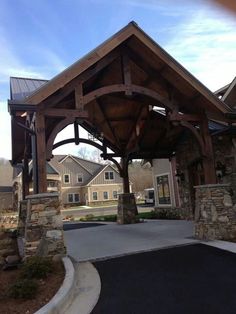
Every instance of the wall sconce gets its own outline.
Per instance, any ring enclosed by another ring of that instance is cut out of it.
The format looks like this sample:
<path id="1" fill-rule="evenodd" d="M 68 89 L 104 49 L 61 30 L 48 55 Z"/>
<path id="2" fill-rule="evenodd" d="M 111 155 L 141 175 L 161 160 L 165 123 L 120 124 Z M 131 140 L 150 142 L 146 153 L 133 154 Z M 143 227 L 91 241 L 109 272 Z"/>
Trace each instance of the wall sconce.
<path id="1" fill-rule="evenodd" d="M 220 181 L 221 178 L 222 180 L 222 178 L 225 174 L 225 172 L 226 168 L 224 164 L 222 164 L 219 160 L 216 164 L 216 169 L 215 167 L 216 171 L 216 175 Z"/>
<path id="2" fill-rule="evenodd" d="M 178 183 L 186 181 L 185 180 L 185 176 L 183 172 L 179 170 L 177 170 L 176 173 L 176 175 L 175 175 L 177 179 L 177 181 Z"/>

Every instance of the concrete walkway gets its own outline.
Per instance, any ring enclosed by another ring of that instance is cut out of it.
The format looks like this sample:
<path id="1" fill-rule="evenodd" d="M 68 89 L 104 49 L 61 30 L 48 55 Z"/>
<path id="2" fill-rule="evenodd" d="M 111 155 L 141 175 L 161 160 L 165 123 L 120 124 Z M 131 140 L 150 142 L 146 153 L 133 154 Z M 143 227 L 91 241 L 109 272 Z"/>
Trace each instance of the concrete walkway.
<path id="1" fill-rule="evenodd" d="M 131 225 L 117 225 L 116 223 L 95 227 L 65 231 L 65 239 L 69 255 L 77 262 L 86 261 L 92 261 L 106 258 L 110 258 L 145 251 L 193 243 L 199 242 L 193 239 L 193 223 L 188 221 L 155 220 Z"/>

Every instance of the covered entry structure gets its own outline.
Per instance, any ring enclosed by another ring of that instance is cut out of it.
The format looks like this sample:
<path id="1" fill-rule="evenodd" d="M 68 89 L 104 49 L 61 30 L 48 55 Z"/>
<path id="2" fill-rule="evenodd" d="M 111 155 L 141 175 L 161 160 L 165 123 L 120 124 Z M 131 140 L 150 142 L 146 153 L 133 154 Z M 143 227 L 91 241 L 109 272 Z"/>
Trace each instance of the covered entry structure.
<path id="1" fill-rule="evenodd" d="M 213 149 L 211 135 L 212 125 L 227 125 L 232 122 L 225 116 L 233 110 L 211 92 L 168 54 L 133 22 L 131 22 L 108 40 L 51 80 L 46 82 L 34 91 L 21 99 L 9 101 L 9 111 L 12 117 L 12 161 L 14 165 L 23 161 L 24 181 L 24 195 L 28 194 L 29 177 L 28 172 L 28 160 L 32 158 L 34 162 L 34 193 L 43 193 L 47 192 L 46 177 L 46 161 L 51 159 L 53 149 L 63 144 L 73 142 L 77 144 L 84 142 L 95 145 L 102 150 L 101 157 L 115 162 L 123 179 L 125 194 L 129 193 L 128 164 L 131 159 L 176 158 L 180 161 L 180 173 L 182 157 L 189 155 L 188 167 L 193 177 L 198 177 L 199 184 L 217 184 Z M 54 143 L 57 134 L 68 125 L 74 123 L 74 138 L 63 141 L 59 143 Z M 78 124 L 102 141 L 102 145 L 80 138 L 78 128 Z M 121 157 L 121 163 L 117 164 L 116 157 Z M 199 177 L 199 164 L 202 169 Z M 107 152 L 109 147 L 113 153 Z"/>
<path id="2" fill-rule="evenodd" d="M 230 108 L 216 97 L 140 29 L 136 23 L 132 22 L 124 28 L 83 58 L 23 99 L 9 101 L 9 110 L 12 117 L 12 164 L 21 163 L 24 159 L 24 168 L 27 172 L 27 161 L 34 155 L 37 162 L 34 175 L 37 180 L 36 191 L 40 193 L 46 192 L 46 166 L 45 161 L 51 158 L 53 149 L 61 144 L 71 142 L 80 143 L 77 125 L 82 126 L 96 137 L 102 139 L 102 156 L 105 160 L 117 157 L 122 157 L 122 164 L 118 166 L 121 174 L 124 179 L 125 192 L 128 192 L 127 175 L 127 165 L 129 160 L 135 158 L 171 158 L 177 151 L 179 142 L 184 133 L 189 132 L 198 144 L 201 154 L 205 183 L 216 183 L 216 179 L 211 139 L 209 133 L 208 122 L 210 118 L 226 122 L 225 113 L 230 112 Z M 64 128 L 73 122 L 75 126 L 75 137 L 58 144 L 54 143 L 56 135 Z M 25 173 L 25 192 L 27 195 L 27 173 Z M 107 148 L 111 149 L 114 153 L 108 153 Z M 164 110 L 154 110 L 158 107 Z"/>

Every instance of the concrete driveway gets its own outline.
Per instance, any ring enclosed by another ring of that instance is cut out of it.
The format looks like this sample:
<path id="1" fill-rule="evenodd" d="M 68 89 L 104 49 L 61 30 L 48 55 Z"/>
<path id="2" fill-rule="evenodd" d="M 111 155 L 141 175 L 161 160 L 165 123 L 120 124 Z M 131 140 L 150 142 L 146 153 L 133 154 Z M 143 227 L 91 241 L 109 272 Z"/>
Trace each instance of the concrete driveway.
<path id="1" fill-rule="evenodd" d="M 193 222 L 177 220 L 154 220 L 131 225 L 118 225 L 115 223 L 93 227 L 65 231 L 65 240 L 68 250 L 68 254 L 78 262 L 85 261 L 92 261 L 106 258 L 110 258 L 134 253 L 154 250 L 179 245 L 183 245 L 192 243 L 196 243 L 199 241 L 193 239 Z"/>

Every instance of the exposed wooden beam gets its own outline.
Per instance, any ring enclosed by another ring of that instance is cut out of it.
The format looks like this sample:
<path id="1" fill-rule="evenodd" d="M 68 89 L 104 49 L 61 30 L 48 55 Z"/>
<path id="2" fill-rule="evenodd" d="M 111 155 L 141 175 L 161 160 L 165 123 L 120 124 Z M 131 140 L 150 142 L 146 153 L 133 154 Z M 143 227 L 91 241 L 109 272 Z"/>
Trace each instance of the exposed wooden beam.
<path id="1" fill-rule="evenodd" d="M 135 141 L 135 147 L 138 143 L 139 139 L 139 137 L 141 130 L 138 131 L 138 135 L 137 132 L 137 127 L 140 127 L 139 123 L 140 125 L 142 118 L 142 116 L 143 112 L 148 110 L 146 105 L 146 107 L 140 105 L 137 111 L 136 117 L 130 132 L 127 139 L 128 140 L 127 142 L 126 149 L 129 150 L 130 146 L 133 141 Z"/>
<path id="2" fill-rule="evenodd" d="M 52 131 L 49 136 L 47 140 L 46 151 L 46 159 L 49 160 L 53 157 L 52 156 L 53 144 L 58 133 L 62 130 L 68 125 L 73 123 L 75 119 L 74 117 L 68 117 L 59 122 L 57 124 Z"/>
<path id="3" fill-rule="evenodd" d="M 104 118 L 109 129 L 112 134 L 113 137 L 116 144 L 118 144 L 118 145 L 120 149 L 121 145 L 120 141 L 115 132 L 115 131 L 112 126 L 109 120 L 106 115 L 105 111 L 102 106 L 102 105 L 99 100 L 98 98 L 96 101 L 98 109 L 99 109 L 102 114 L 102 115 Z"/>
<path id="4" fill-rule="evenodd" d="M 153 99 L 157 102 L 157 105 L 162 105 L 166 107 L 171 110 L 175 110 L 175 106 L 167 99 L 155 91 L 145 87 L 132 84 L 131 85 L 119 84 L 113 84 L 115 85 L 111 85 L 99 88 L 89 93 L 84 96 L 84 105 L 85 105 L 98 98 L 104 95 L 115 93 L 125 92 L 128 90 L 132 91 L 132 93 L 136 93 L 139 94 L 144 95 Z"/>
<path id="5" fill-rule="evenodd" d="M 201 121 L 202 117 L 201 115 L 193 114 L 181 114 L 177 112 L 173 112 L 168 114 L 168 117 L 170 121 L 187 121 L 192 122 L 196 121 L 197 122 Z"/>
<path id="6" fill-rule="evenodd" d="M 47 192 L 46 168 L 46 149 L 45 128 L 45 118 L 43 114 L 37 112 L 35 124 L 36 122 L 36 131 L 37 151 L 37 163 L 38 183 L 38 191 L 39 193 L 43 193 Z"/>
<path id="7" fill-rule="evenodd" d="M 79 109 L 61 109 L 53 108 L 49 108 L 44 111 L 45 116 L 50 117 L 63 117 L 67 118 L 71 117 L 78 118 L 84 118 L 82 119 L 88 118 L 88 112 L 86 111 L 82 111 Z"/>
<path id="8" fill-rule="evenodd" d="M 84 106 L 83 105 L 83 88 L 82 84 L 83 83 L 79 84 L 75 87 L 75 108 L 80 111 L 83 111 Z"/>
<path id="9" fill-rule="evenodd" d="M 130 86 L 132 83 L 131 76 L 130 61 L 128 56 L 124 51 L 122 54 L 122 67 L 123 81 L 126 86 Z M 132 91 L 128 89 L 125 92 L 125 93 L 127 96 L 131 96 L 132 95 Z"/>
<path id="10" fill-rule="evenodd" d="M 75 92 L 76 97 L 78 92 L 78 97 L 79 103 L 78 101 L 77 106 L 79 106 L 79 104 L 82 100 L 80 97 L 82 96 L 82 92 L 81 92 L 84 81 L 85 82 L 94 76 L 100 71 L 102 70 L 110 64 L 117 58 L 121 55 L 120 54 L 119 50 L 115 50 L 110 54 L 106 56 L 97 62 L 93 67 L 89 68 L 85 71 L 79 76 L 75 78 L 70 82 L 60 88 L 57 93 L 54 94 L 42 102 L 43 107 L 45 108 L 49 107 L 53 107 L 58 103 L 59 103 L 70 94 L 74 92 Z"/>

